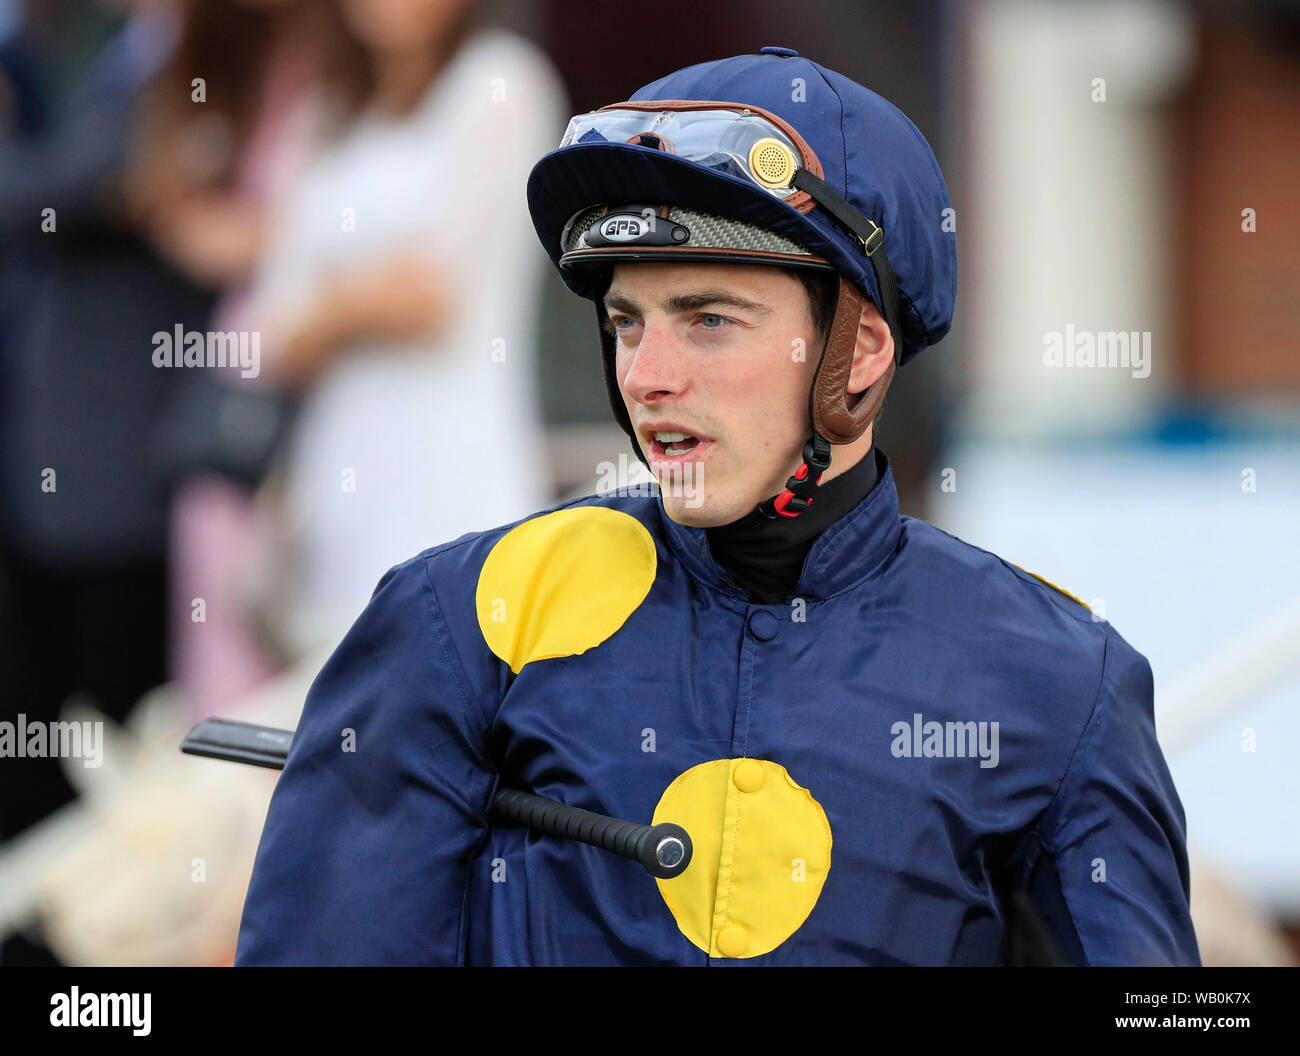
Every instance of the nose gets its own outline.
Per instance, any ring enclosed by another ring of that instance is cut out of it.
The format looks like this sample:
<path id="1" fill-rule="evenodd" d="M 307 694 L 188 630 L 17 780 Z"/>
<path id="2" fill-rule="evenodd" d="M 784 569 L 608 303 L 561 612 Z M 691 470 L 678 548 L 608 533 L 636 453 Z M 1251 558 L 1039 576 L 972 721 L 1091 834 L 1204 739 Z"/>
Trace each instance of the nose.
<path id="1" fill-rule="evenodd" d="M 620 384 L 626 397 L 644 405 L 653 406 L 684 392 L 689 384 L 684 354 L 669 326 L 647 320 L 644 325 L 639 343 L 634 347 L 619 349 L 617 355 L 620 372 Z"/>

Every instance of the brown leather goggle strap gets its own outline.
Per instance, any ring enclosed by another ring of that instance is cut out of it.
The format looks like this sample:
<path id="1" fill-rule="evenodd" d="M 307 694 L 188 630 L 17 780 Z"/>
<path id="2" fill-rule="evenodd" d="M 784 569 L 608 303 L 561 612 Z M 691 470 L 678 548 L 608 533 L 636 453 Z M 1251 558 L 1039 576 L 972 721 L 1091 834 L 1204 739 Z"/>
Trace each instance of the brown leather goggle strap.
<path id="1" fill-rule="evenodd" d="M 836 310 L 825 349 L 813 382 L 812 411 L 814 429 L 833 444 L 848 444 L 862 435 L 878 413 L 896 368 L 896 357 L 892 358 L 885 372 L 862 393 L 849 395 L 847 388 L 855 352 L 864 297 L 848 280 L 841 278 Z"/>

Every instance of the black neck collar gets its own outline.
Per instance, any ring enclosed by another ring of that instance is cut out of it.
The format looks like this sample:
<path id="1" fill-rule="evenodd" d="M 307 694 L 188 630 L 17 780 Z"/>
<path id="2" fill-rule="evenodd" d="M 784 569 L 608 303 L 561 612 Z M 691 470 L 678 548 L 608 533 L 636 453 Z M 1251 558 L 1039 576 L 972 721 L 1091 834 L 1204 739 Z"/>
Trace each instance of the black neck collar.
<path id="1" fill-rule="evenodd" d="M 810 549 L 822 532 L 855 507 L 867 496 L 880 478 L 876 449 L 874 445 L 852 468 L 818 487 L 812 505 L 797 517 L 768 517 L 758 508 L 736 521 L 706 530 L 711 553 L 736 584 L 748 592 L 751 602 L 761 604 L 783 603 L 795 589 Z"/>

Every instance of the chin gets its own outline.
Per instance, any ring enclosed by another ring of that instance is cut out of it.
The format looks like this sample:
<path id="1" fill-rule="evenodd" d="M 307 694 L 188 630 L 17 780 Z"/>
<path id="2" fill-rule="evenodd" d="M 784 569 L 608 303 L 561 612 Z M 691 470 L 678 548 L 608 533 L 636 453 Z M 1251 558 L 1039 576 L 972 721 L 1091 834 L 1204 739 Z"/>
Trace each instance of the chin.
<path id="1" fill-rule="evenodd" d="M 661 497 L 664 509 L 667 514 L 674 522 L 688 527 L 709 528 L 728 524 L 747 514 L 753 507 L 753 505 L 738 510 L 732 504 L 714 500 L 706 500 L 698 504 L 693 503 L 679 496 Z"/>
<path id="2" fill-rule="evenodd" d="M 690 527 L 712 527 L 719 523 L 726 523 L 717 519 L 716 515 L 712 515 L 706 507 L 696 508 L 689 508 L 679 501 L 666 501 L 662 504 L 666 513 L 675 523 Z"/>

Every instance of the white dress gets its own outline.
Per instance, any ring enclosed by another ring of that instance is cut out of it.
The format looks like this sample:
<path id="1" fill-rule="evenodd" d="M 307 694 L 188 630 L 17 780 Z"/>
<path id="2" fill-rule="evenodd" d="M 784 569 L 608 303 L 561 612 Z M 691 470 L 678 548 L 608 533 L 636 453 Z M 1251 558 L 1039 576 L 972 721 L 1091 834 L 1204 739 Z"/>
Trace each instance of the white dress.
<path id="1" fill-rule="evenodd" d="M 525 516 L 551 501 L 535 387 L 536 300 L 548 260 L 535 235 L 526 205 L 526 180 L 533 163 L 558 144 L 568 114 L 562 85 L 543 52 L 515 34 L 493 29 L 470 37 L 411 114 L 401 118 L 366 113 L 304 167 L 301 187 L 290 193 L 254 293 L 253 317 L 263 331 L 263 352 L 269 360 L 287 328 L 330 273 L 412 250 L 427 254 L 443 281 L 454 285 L 456 314 L 439 338 L 411 343 L 375 342 L 351 347 L 333 361 L 307 396 L 297 422 L 286 464 L 287 506 L 294 567 L 280 570 L 288 593 L 285 630 L 299 650 L 337 641 L 362 609 L 384 571 L 428 547 Z"/>

